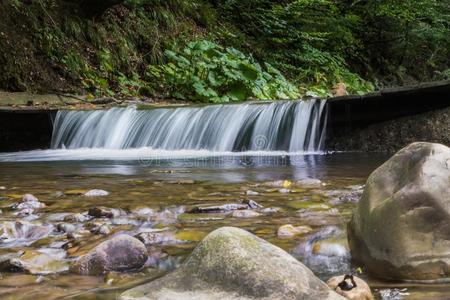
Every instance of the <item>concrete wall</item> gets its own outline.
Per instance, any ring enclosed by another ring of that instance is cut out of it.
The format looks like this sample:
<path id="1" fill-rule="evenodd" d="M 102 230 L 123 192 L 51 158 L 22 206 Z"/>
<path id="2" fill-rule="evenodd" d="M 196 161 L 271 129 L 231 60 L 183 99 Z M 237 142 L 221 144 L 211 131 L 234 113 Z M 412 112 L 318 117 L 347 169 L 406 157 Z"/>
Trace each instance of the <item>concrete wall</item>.
<path id="1" fill-rule="evenodd" d="M 56 114 L 56 111 L 23 111 L 25 110 L 17 111 L 12 110 L 10 111 L 0 111 L 0 152 L 8 152 L 29 150 L 38 149 L 45 149 L 50 147 L 51 137 L 53 128 L 52 123 Z"/>
<path id="2" fill-rule="evenodd" d="M 441 143 L 450 146 L 450 107 L 446 108 L 415 115 L 395 119 L 360 127 L 355 127 L 351 128 L 345 127 L 335 128 L 332 130 L 333 134 L 327 136 L 327 149 L 331 150 L 350 151 L 379 152 L 395 152 L 412 142 L 421 141 Z"/>

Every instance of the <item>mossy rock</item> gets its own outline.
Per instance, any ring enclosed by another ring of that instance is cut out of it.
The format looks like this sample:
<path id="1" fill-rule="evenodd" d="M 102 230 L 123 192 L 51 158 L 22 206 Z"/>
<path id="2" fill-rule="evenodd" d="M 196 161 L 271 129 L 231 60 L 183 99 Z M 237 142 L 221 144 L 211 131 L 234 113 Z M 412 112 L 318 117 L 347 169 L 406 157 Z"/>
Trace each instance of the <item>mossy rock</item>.
<path id="1" fill-rule="evenodd" d="M 123 293 L 119 299 L 221 299 L 252 299 L 256 298 L 269 299 L 344 299 L 330 289 L 305 266 L 283 250 L 267 242 L 244 230 L 233 227 L 223 227 L 212 232 L 202 240 L 182 265 L 175 271 L 150 283 L 139 286 Z"/>

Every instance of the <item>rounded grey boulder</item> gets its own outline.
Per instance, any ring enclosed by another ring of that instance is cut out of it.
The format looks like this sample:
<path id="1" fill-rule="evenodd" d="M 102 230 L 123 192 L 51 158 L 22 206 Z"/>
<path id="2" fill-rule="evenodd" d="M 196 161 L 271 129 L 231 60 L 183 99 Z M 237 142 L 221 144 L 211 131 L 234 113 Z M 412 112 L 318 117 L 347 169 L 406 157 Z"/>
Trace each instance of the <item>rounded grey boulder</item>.
<path id="1" fill-rule="evenodd" d="M 283 250 L 263 240 L 244 230 L 232 227 L 223 227 L 212 232 L 202 240 L 182 265 L 175 271 L 150 283 L 139 286 L 123 293 L 119 299 L 248 299 L 252 298 L 269 299 L 344 299 L 330 289 L 305 266 Z"/>
<path id="2" fill-rule="evenodd" d="M 80 257 L 73 266 L 71 270 L 76 273 L 84 275 L 99 275 L 109 271 L 123 271 L 141 268 L 145 263 L 148 257 L 147 249 L 143 243 L 137 239 L 128 235 L 122 234 L 101 243 L 85 255 Z"/>
<path id="3" fill-rule="evenodd" d="M 450 280 L 450 148 L 440 144 L 422 143 L 413 143 L 401 150 L 371 174 L 367 181 L 362 198 L 348 227 L 348 238 L 353 259 L 365 265 L 373 274 L 383 278 L 415 280 Z"/>

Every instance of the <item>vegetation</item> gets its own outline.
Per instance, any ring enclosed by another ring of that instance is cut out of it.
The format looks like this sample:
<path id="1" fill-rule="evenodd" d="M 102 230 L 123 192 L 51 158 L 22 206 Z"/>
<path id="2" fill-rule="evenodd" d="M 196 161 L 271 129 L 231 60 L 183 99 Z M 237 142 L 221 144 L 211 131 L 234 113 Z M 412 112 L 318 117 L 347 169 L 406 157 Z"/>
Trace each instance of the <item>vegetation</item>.
<path id="1" fill-rule="evenodd" d="M 242 101 L 250 98 L 259 99 L 287 99 L 299 97 L 298 89 L 288 82 L 279 71 L 266 62 L 264 68 L 252 58 L 233 48 L 224 48 L 207 40 L 189 43 L 183 51 L 177 52 L 166 50 L 167 63 L 158 67 L 150 66 L 148 72 L 149 79 L 162 83 L 162 88 L 167 87 L 168 95 L 174 98 L 217 102 Z"/>
<path id="2" fill-rule="evenodd" d="M 303 0 L 132 0 L 123 1 L 111 0 L 38 0 L 34 1 L 8 0 L 0 2 L 0 89 L 15 91 L 51 91 L 89 94 L 93 97 L 101 95 L 167 97 L 192 100 L 221 102 L 260 99 L 295 98 L 301 95 L 329 96 L 335 84 L 345 84 L 348 93 L 363 93 L 382 86 L 450 78 L 450 4 L 445 1 L 430 0 L 408 1 L 376 0 L 359 1 Z"/>

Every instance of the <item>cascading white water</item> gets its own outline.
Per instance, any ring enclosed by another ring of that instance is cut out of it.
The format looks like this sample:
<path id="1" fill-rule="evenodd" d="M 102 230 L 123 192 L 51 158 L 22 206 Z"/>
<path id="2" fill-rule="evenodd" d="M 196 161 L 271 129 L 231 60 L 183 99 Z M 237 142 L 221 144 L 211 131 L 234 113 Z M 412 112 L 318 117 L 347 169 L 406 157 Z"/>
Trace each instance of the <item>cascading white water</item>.
<path id="1" fill-rule="evenodd" d="M 200 107 L 165 108 L 146 110 L 138 110 L 134 107 L 92 111 L 59 111 L 55 119 L 52 145 L 53 149 L 101 148 L 108 149 L 128 149 L 148 147 L 153 149 L 174 150 L 205 150 L 222 152 L 237 151 L 269 151 L 282 150 L 291 152 L 306 151 L 317 151 L 322 149 L 325 135 L 325 123 L 326 117 L 324 113 L 325 101 L 313 100 L 309 101 L 288 101 L 265 104 L 215 105 Z"/>

